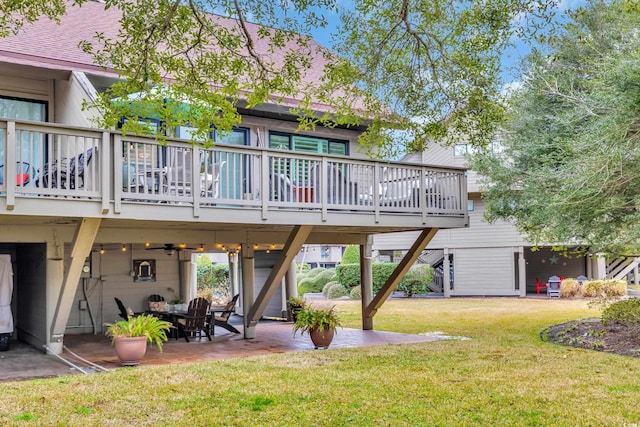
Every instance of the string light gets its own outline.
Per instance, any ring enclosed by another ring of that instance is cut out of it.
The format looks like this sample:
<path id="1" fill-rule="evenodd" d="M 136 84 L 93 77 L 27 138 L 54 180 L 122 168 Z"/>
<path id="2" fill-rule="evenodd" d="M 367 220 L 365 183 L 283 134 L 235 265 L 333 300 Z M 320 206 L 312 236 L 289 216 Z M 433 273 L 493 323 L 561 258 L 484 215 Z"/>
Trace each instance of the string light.
<path id="1" fill-rule="evenodd" d="M 100 246 L 100 250 L 99 252 L 101 255 L 105 253 L 105 251 L 103 247 L 103 245 Z"/>
<path id="2" fill-rule="evenodd" d="M 145 247 L 148 247 L 146 248 L 150 247 L 150 243 L 149 242 L 145 242 Z"/>
<path id="3" fill-rule="evenodd" d="M 204 250 L 204 246 L 203 244 L 199 244 L 201 245 L 199 246 L 198 251 L 203 252 Z"/>
<path id="4" fill-rule="evenodd" d="M 126 246 L 127 245 L 123 244 L 121 250 L 122 252 L 126 252 L 127 250 Z"/>

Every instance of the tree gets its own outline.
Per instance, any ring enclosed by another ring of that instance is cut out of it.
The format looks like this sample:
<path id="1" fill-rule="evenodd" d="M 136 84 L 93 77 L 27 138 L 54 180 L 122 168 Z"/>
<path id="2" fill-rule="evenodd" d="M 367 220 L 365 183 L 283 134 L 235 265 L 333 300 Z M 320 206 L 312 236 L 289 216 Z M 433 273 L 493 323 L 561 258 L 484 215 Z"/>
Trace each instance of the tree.
<path id="1" fill-rule="evenodd" d="M 470 166 L 485 177 L 485 190 L 483 196 L 487 204 L 488 220 L 505 219 L 514 222 L 530 241 L 540 244 L 580 244 L 594 252 L 622 253 L 637 246 L 640 235 L 640 29 L 640 15 L 623 2 L 594 1 L 571 14 L 562 34 L 548 41 L 548 55 L 538 50 L 530 55 L 526 64 L 526 77 L 521 88 L 510 99 L 509 117 L 499 138 L 500 151 L 478 153 L 473 159 Z"/>
<path id="2" fill-rule="evenodd" d="M 192 138 L 208 141 L 211 125 L 225 133 L 240 122 L 238 107 L 249 108 L 274 100 L 297 99 L 291 110 L 299 116 L 301 129 L 321 124 L 328 126 L 365 124 L 369 126 L 360 141 L 370 152 L 390 152 L 402 139 L 413 149 L 422 149 L 432 137 L 448 142 L 461 138 L 479 146 L 489 141 L 504 112 L 500 94 L 500 58 L 511 39 L 531 39 L 552 19 L 554 0 L 496 0 L 451 2 L 443 0 L 357 0 L 341 9 L 339 0 L 199 0 L 105 0 L 104 8 L 121 12 L 120 31 L 114 38 L 98 29 L 94 40 L 87 40 L 81 47 L 93 55 L 97 64 L 114 70 L 124 79 L 101 94 L 93 105 L 103 111 L 99 125 L 110 128 L 126 116 L 123 132 L 145 132 L 136 118 L 144 112 L 160 117 L 167 133 L 184 123 L 196 128 Z M 7 34 L 43 15 L 58 20 L 68 8 L 64 0 L 16 0 L 0 3 L 0 35 Z M 333 40 L 335 55 L 309 40 L 310 30 L 327 26 L 327 14 L 338 14 L 342 20 Z M 321 79 L 308 79 L 311 72 L 323 71 Z M 313 63 L 310 58 L 321 56 L 323 64 Z M 74 0 L 73 6 L 86 4 L 86 0 Z M 261 26 L 248 23 L 249 17 Z"/>

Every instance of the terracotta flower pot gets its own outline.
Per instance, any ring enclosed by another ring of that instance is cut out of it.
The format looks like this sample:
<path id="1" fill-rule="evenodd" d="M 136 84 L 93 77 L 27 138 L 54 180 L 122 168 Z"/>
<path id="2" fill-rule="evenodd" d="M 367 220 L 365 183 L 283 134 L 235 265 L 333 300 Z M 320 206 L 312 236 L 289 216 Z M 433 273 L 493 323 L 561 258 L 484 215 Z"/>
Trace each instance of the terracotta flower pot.
<path id="1" fill-rule="evenodd" d="M 328 348 L 333 339 L 335 330 L 325 327 L 324 329 L 316 328 L 310 330 L 309 333 L 311 339 L 316 349 L 317 348 Z"/>
<path id="2" fill-rule="evenodd" d="M 143 336 L 141 337 L 119 337 L 114 339 L 114 345 L 116 353 L 122 365 L 127 366 L 133 366 L 138 365 L 140 361 L 145 355 L 147 347 L 147 338 Z"/>

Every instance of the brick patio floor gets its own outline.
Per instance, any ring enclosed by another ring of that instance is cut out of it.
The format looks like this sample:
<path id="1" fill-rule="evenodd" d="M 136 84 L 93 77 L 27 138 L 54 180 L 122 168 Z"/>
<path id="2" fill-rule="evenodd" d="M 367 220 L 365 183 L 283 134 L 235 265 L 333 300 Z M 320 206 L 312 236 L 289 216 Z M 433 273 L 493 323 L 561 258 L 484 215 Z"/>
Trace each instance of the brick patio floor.
<path id="1" fill-rule="evenodd" d="M 275 321 L 265 321 L 256 325 L 256 339 L 244 339 L 242 334 L 232 334 L 221 328 L 216 328 L 216 334 L 209 342 L 206 337 L 193 339 L 188 343 L 182 338 L 178 340 L 170 340 L 164 344 L 162 353 L 155 347 L 149 347 L 141 365 L 157 365 L 194 362 L 217 359 L 223 359 L 290 352 L 315 350 L 308 335 L 293 337 L 291 323 Z M 11 347 L 9 351 L 0 353 L 0 381 L 52 376 L 69 374 L 78 372 L 51 355 L 45 355 L 26 345 L 18 343 Z M 366 331 L 355 329 L 339 328 L 329 349 L 352 348 L 379 345 L 437 341 L 444 338 L 436 336 L 414 335 L 372 330 Z M 116 368 L 120 366 L 109 338 L 102 335 L 66 335 L 65 346 L 70 350 L 89 361 L 108 368 Z M 65 358 L 73 361 L 73 357 L 66 353 Z M 242 325 L 235 326 L 242 331 Z"/>

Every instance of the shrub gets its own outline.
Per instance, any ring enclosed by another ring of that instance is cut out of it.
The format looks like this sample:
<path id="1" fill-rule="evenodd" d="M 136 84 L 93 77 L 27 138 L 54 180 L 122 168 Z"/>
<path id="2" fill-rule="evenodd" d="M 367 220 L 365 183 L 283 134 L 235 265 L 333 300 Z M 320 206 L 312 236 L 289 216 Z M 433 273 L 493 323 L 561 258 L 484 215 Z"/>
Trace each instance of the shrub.
<path id="1" fill-rule="evenodd" d="M 360 300 L 361 298 L 361 288 L 358 286 L 354 287 L 353 287 L 349 293 L 350 298 L 354 300 Z"/>
<path id="2" fill-rule="evenodd" d="M 591 281 L 587 281 L 583 283 L 582 294 L 586 297 L 593 297 L 606 298 L 624 296 L 627 292 L 627 285 L 625 280 L 593 280 Z"/>
<path id="3" fill-rule="evenodd" d="M 581 290 L 579 282 L 573 278 L 567 278 L 562 281 L 560 287 L 560 298 L 570 298 L 575 297 L 579 295 Z"/>
<path id="4" fill-rule="evenodd" d="M 327 294 L 327 298 L 332 299 L 339 298 L 347 295 L 347 291 L 344 286 L 343 286 L 339 283 L 333 283 L 328 289 Z"/>
<path id="5" fill-rule="evenodd" d="M 339 283 L 335 281 L 331 281 L 324 285 L 322 292 L 323 297 L 328 298 L 328 291 L 331 286 L 335 284 L 339 284 Z"/>
<path id="6" fill-rule="evenodd" d="M 412 267 L 398 286 L 398 291 L 403 291 L 410 297 L 419 293 L 425 293 L 429 291 L 429 284 L 433 279 L 433 269 L 430 265 L 422 264 L 420 265 L 416 265 Z"/>
<path id="7" fill-rule="evenodd" d="M 360 285 L 360 265 L 352 263 L 350 264 L 342 264 L 338 265 L 336 269 L 337 281 L 339 282 L 348 289 L 355 287 Z"/>
<path id="8" fill-rule="evenodd" d="M 341 264 L 360 264 L 360 251 L 358 245 L 351 245 L 346 247 L 343 253 Z"/>
<path id="9" fill-rule="evenodd" d="M 317 267 L 308 271 L 306 277 L 314 277 L 322 272 L 326 271 L 326 269 L 322 267 Z"/>
<path id="10" fill-rule="evenodd" d="M 608 297 L 616 297 L 623 296 L 627 294 L 627 284 L 625 280 L 605 280 L 603 287 L 604 294 Z"/>
<path id="11" fill-rule="evenodd" d="M 341 264 L 336 269 L 336 270 L 338 280 L 349 292 L 353 287 L 360 286 L 360 264 Z M 375 263 L 372 265 L 373 275 L 373 294 L 377 293 L 381 288 L 397 266 L 397 263 Z M 405 286 L 406 278 L 398 285 L 401 286 Z"/>
<path id="12" fill-rule="evenodd" d="M 636 298 L 628 298 L 630 299 L 623 300 L 613 303 L 603 310 L 602 315 L 602 321 L 605 326 L 611 323 L 617 323 L 625 325 L 640 325 L 640 299 Z"/>
<path id="13" fill-rule="evenodd" d="M 582 293 L 584 297 L 604 297 L 604 280 L 591 280 L 583 282 L 582 289 Z"/>
<path id="14" fill-rule="evenodd" d="M 315 272 L 313 276 L 308 276 L 300 280 L 298 284 L 299 295 L 304 295 L 304 293 L 317 293 L 322 292 L 324 287 L 335 275 L 335 269 L 327 269 L 321 268 L 319 271 Z"/>

